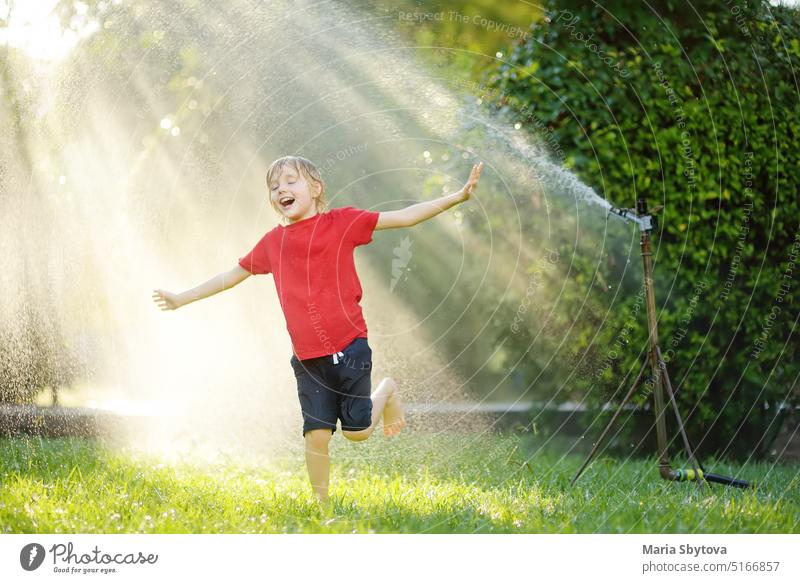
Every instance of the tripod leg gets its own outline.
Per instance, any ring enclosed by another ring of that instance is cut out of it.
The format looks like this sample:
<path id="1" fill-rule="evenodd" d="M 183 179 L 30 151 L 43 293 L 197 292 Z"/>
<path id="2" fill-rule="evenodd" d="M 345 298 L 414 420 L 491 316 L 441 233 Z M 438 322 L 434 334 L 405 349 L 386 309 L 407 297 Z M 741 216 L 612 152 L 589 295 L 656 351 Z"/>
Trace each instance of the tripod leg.
<path id="1" fill-rule="evenodd" d="M 699 475 L 698 468 L 705 474 L 705 470 L 696 457 L 689 442 L 676 401 L 667 369 L 665 361 L 664 361 L 659 347 L 657 347 L 657 354 L 664 384 L 668 394 L 668 397 L 671 403 L 687 455 L 691 464 L 697 475 Z M 703 480 L 697 480 L 698 484 L 702 486 Z"/>
<path id="2" fill-rule="evenodd" d="M 646 359 L 630 389 L 624 398 L 622 402 L 601 434 L 588 456 L 571 481 L 570 486 L 573 486 L 590 462 L 614 422 L 637 388 L 640 382 L 647 365 Z"/>

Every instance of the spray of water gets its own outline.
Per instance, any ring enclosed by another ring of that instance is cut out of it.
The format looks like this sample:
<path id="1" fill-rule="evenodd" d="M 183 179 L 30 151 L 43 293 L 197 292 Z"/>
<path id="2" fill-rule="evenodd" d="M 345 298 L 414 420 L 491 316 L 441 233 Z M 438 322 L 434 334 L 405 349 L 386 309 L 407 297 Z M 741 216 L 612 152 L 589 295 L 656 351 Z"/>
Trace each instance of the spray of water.
<path id="1" fill-rule="evenodd" d="M 229 444 L 263 449 L 297 447 L 300 421 L 289 360 L 290 344 L 270 277 L 252 278 L 233 291 L 165 315 L 149 302 L 152 288 L 185 289 L 233 265 L 277 220 L 267 201 L 263 173 L 269 161 L 288 152 L 306 156 L 321 166 L 333 206 L 352 205 L 380 211 L 396 208 L 461 187 L 473 160 L 488 164 L 477 197 L 467 205 L 408 232 L 382 233 L 356 260 L 365 290 L 363 304 L 376 360 L 373 380 L 389 374 L 402 383 L 411 401 L 464 401 L 477 373 L 501 372 L 487 327 L 501 302 L 525 289 L 526 271 L 557 227 L 549 222 L 550 210 L 587 202 L 608 208 L 608 203 L 554 160 L 550 147 L 477 102 L 462 80 L 434 74 L 416 63 L 420 50 L 394 35 L 391 14 L 332 3 L 234 1 L 221 12 L 213 3 L 105 4 L 99 13 L 87 15 L 87 37 L 55 64 L 29 65 L 20 50 L 7 46 L 6 87 L 18 93 L 0 111 L 4 128 L 0 184 L 0 275 L 5 387 L 68 386 L 85 401 L 161 418 L 144 426 L 135 439 L 158 448 Z M 497 386 L 486 385 L 479 391 L 490 399 Z M 392 249 L 404 248 L 402 270 Z"/>

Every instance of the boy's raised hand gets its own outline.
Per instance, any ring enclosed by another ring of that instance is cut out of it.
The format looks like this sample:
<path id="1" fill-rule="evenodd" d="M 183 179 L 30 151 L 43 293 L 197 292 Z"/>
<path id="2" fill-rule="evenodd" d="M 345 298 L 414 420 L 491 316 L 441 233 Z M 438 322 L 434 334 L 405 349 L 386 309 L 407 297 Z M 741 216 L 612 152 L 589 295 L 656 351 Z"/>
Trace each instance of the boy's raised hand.
<path id="1" fill-rule="evenodd" d="M 474 165 L 466 184 L 460 191 L 462 195 L 461 200 L 462 202 L 468 200 L 471 196 L 479 181 L 483 166 L 483 161 L 480 164 Z"/>
<path id="2" fill-rule="evenodd" d="M 167 291 L 158 289 L 153 291 L 152 298 L 159 308 L 164 311 L 177 309 L 183 305 L 183 303 L 179 301 L 178 295 Z"/>

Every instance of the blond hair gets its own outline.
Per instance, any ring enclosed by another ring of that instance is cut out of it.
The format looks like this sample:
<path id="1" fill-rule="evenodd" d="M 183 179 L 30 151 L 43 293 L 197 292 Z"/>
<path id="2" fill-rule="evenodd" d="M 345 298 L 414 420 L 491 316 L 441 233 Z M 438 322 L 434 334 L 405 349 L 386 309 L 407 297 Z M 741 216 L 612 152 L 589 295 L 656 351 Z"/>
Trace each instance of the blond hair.
<path id="1" fill-rule="evenodd" d="M 303 176 L 310 185 L 318 185 L 320 189 L 320 193 L 316 200 L 316 209 L 318 213 L 324 212 L 327 206 L 327 202 L 325 199 L 325 184 L 318 169 L 312 162 L 305 158 L 297 156 L 284 156 L 272 162 L 267 170 L 266 176 L 266 180 L 268 191 L 268 196 L 271 192 L 271 183 L 278 180 L 282 173 L 284 168 L 288 166 Z M 276 212 L 283 218 L 285 218 L 278 207 L 274 203 L 270 194 L 270 202 Z"/>

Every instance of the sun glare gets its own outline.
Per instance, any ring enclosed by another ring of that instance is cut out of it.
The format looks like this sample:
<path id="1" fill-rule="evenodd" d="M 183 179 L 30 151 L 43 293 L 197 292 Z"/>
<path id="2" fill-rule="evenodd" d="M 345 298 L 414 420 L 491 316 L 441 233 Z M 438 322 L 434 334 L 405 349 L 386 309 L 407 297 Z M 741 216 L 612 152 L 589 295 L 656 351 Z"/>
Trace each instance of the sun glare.
<path id="1" fill-rule="evenodd" d="M 53 11 L 59 0 L 26 0 L 22 2 L 10 2 L 6 0 L 0 0 L 0 14 L 6 21 L 0 31 L 0 44 L 20 49 L 34 59 L 51 62 L 60 60 L 67 56 L 80 39 L 94 32 L 98 27 L 97 22 L 87 22 L 87 4 L 75 1 L 75 16 L 69 28 L 63 30 L 57 14 Z"/>

